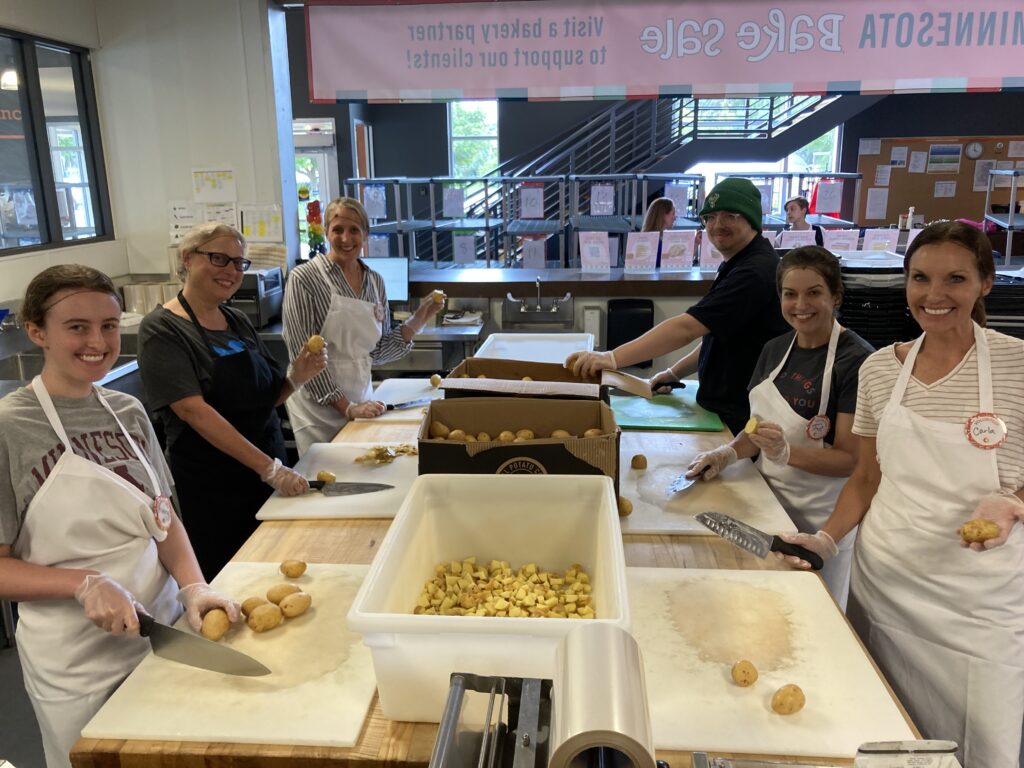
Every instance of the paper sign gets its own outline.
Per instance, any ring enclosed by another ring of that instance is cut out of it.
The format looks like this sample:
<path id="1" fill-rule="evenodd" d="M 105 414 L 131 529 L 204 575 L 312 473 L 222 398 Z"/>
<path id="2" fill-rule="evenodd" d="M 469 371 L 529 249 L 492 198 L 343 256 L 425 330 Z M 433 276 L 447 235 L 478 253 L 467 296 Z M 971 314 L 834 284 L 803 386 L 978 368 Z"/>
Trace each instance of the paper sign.
<path id="1" fill-rule="evenodd" d="M 544 219 L 544 184 L 542 183 L 523 183 L 520 188 L 520 217 L 523 219 Z"/>
<path id="2" fill-rule="evenodd" d="M 914 239 L 923 231 L 923 227 L 909 230 L 907 239 L 905 247 L 909 248 Z"/>
<path id="3" fill-rule="evenodd" d="M 371 235 L 368 241 L 368 255 L 372 258 L 389 257 L 389 242 L 390 238 L 386 235 Z"/>
<path id="4" fill-rule="evenodd" d="M 908 151 L 908 146 L 902 146 L 900 147 L 892 147 L 890 154 L 890 165 L 894 167 L 904 167 L 907 165 Z"/>
<path id="5" fill-rule="evenodd" d="M 760 184 L 755 184 L 761 196 L 761 208 L 762 214 L 766 214 L 771 213 L 772 209 L 773 186 L 772 182 L 768 181 Z"/>
<path id="6" fill-rule="evenodd" d="M 888 188 L 879 187 L 877 188 L 869 188 L 867 198 L 865 214 L 865 218 L 871 220 L 883 220 L 887 218 Z"/>
<path id="7" fill-rule="evenodd" d="M 934 189 L 934 198 L 953 198 L 956 194 L 956 181 L 944 181 L 940 182 L 935 182 Z"/>
<path id="8" fill-rule="evenodd" d="M 929 146 L 928 152 L 927 173 L 934 173 L 955 174 L 959 172 L 962 144 L 934 144 Z"/>
<path id="9" fill-rule="evenodd" d="M 386 193 L 384 185 L 365 185 L 363 188 L 363 204 L 369 219 L 379 219 L 386 218 Z"/>
<path id="10" fill-rule="evenodd" d="M 827 181 L 822 180 L 818 182 L 817 189 L 816 210 L 821 211 L 840 211 L 842 206 L 842 201 L 844 185 L 843 180 Z"/>
<path id="11" fill-rule="evenodd" d="M 692 268 L 697 230 L 664 230 L 662 234 L 661 270 L 688 270 Z"/>
<path id="12" fill-rule="evenodd" d="M 233 227 L 238 227 L 238 223 L 237 208 L 235 203 L 209 203 L 204 206 L 203 218 L 205 222 L 215 222 L 227 224 Z"/>
<path id="13" fill-rule="evenodd" d="M 522 264 L 525 269 L 544 269 L 546 265 L 546 238 L 541 237 L 539 238 L 522 238 Z"/>
<path id="14" fill-rule="evenodd" d="M 881 139 L 866 139 L 862 138 L 859 142 L 859 155 L 876 155 L 880 154 L 881 148 Z"/>
<path id="15" fill-rule="evenodd" d="M 1008 142 L 1008 146 L 1007 157 L 1024 157 L 1024 141 L 1017 140 L 1019 141 L 1012 141 Z"/>
<path id="16" fill-rule="evenodd" d="M 657 251 L 660 238 L 660 232 L 632 232 L 627 234 L 624 268 L 626 272 L 651 272 L 655 270 L 656 266 Z"/>
<path id="17" fill-rule="evenodd" d="M 443 206 L 442 215 L 447 218 L 461 218 L 465 216 L 465 210 L 464 189 L 460 187 L 448 186 L 443 187 Z"/>
<path id="18" fill-rule="evenodd" d="M 581 267 L 584 272 L 608 272 L 610 265 L 609 237 L 607 232 L 579 232 L 579 244 L 581 259 Z"/>
<path id="19" fill-rule="evenodd" d="M 200 206 L 188 201 L 173 201 L 169 203 L 169 228 L 172 236 L 178 233 L 182 234 L 187 231 L 200 222 L 199 213 Z"/>
<path id="20" fill-rule="evenodd" d="M 823 236 L 824 247 L 830 251 L 854 251 L 858 249 L 859 237 L 859 229 L 850 229 L 832 230 L 824 229 Z"/>
<path id="21" fill-rule="evenodd" d="M 885 165 L 880 165 L 876 167 L 874 178 L 874 184 L 877 186 L 883 186 L 887 187 L 889 185 L 891 174 L 891 166 Z"/>
<path id="22" fill-rule="evenodd" d="M 700 248 L 699 266 L 702 271 L 717 271 L 720 266 L 724 261 L 724 256 L 712 245 L 706 236 L 702 241 Z"/>
<path id="23" fill-rule="evenodd" d="M 923 151 L 913 151 L 911 153 L 909 165 L 908 169 L 909 173 L 923 173 L 926 171 L 927 159 L 927 153 Z"/>
<path id="24" fill-rule="evenodd" d="M 1011 187 L 1012 179 L 1014 177 L 1008 176 L 996 176 L 994 179 L 994 188 L 1007 188 Z M 999 160 L 996 164 L 996 170 L 1014 170 L 1014 161 L 1010 160 Z"/>
<path id="25" fill-rule="evenodd" d="M 280 206 L 273 204 L 239 204 L 238 209 L 242 233 L 249 242 L 263 242 L 278 243 L 283 242 L 283 231 L 282 216 Z"/>
<path id="26" fill-rule="evenodd" d="M 475 262 L 476 258 L 476 252 L 475 235 L 453 235 L 453 259 L 455 263 L 471 264 Z"/>
<path id="27" fill-rule="evenodd" d="M 780 233 L 779 247 L 786 248 L 793 248 L 816 244 L 815 230 L 811 229 L 798 231 L 792 230 L 785 230 Z"/>
<path id="28" fill-rule="evenodd" d="M 193 201 L 199 203 L 225 203 L 237 201 L 237 193 L 233 170 L 229 168 L 192 168 Z"/>
<path id="29" fill-rule="evenodd" d="M 677 217 L 685 216 L 689 208 L 689 186 L 684 184 L 672 183 L 667 183 L 664 188 L 664 196 L 671 200 L 675 209 Z"/>
<path id="30" fill-rule="evenodd" d="M 973 178 L 972 191 L 979 192 L 984 192 L 988 190 L 989 178 L 989 171 L 996 168 L 996 160 L 992 159 L 981 159 L 976 161 Z"/>
<path id="31" fill-rule="evenodd" d="M 597 216 L 614 215 L 615 201 L 615 190 L 613 185 L 609 184 L 593 184 L 590 189 L 590 215 Z"/>
<path id="32" fill-rule="evenodd" d="M 899 235 L 899 230 L 884 228 L 870 229 L 865 230 L 862 248 L 863 251 L 895 251 Z"/>

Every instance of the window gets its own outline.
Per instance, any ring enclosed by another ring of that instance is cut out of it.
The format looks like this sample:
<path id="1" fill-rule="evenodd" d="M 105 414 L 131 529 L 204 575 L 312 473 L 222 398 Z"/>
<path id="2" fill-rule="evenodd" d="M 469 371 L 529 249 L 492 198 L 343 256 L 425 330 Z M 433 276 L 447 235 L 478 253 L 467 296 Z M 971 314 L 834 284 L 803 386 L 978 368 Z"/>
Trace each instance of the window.
<path id="1" fill-rule="evenodd" d="M 53 246 L 110 235 L 112 229 L 95 112 L 95 99 L 87 51 L 0 30 L 0 253 Z"/>
<path id="2" fill-rule="evenodd" d="M 450 168 L 453 176 L 462 178 L 485 176 L 499 165 L 498 156 L 498 136 L 497 101 L 465 101 L 449 103 Z"/>

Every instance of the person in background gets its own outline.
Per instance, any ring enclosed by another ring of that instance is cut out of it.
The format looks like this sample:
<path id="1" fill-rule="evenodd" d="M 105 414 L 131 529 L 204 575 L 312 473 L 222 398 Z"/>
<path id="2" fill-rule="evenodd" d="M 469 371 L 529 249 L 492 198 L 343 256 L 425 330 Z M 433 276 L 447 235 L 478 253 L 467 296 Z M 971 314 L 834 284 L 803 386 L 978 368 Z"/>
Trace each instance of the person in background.
<path id="1" fill-rule="evenodd" d="M 335 198 L 326 208 L 324 219 L 330 251 L 292 269 L 286 284 L 284 303 L 284 336 L 291 358 L 301 355 L 311 335 L 321 335 L 332 349 L 329 366 L 312 380 L 306 389 L 287 400 L 288 413 L 300 456 L 314 443 L 331 441 L 350 418 L 373 418 L 384 412 L 385 404 L 372 398 L 371 367 L 399 359 L 412 350 L 413 338 L 440 308 L 430 294 L 423 299 L 415 313 L 405 322 L 393 328 L 383 278 L 359 259 L 369 232 L 369 218 L 361 203 L 350 197 Z"/>
<path id="2" fill-rule="evenodd" d="M 168 456 L 185 522 L 204 573 L 217 574 L 257 527 L 256 513 L 274 490 L 287 497 L 308 491 L 306 480 L 283 464 L 287 456 L 276 407 L 326 365 L 326 353 L 297 355 L 288 375 L 275 360 L 244 313 L 223 303 L 235 294 L 250 263 L 245 257 L 246 240 L 233 226 L 213 223 L 196 226 L 185 235 L 179 248 L 184 285 L 175 298 L 144 317 L 139 333 L 139 365 L 149 407 L 164 424 Z"/>
<path id="3" fill-rule="evenodd" d="M 940 222 L 925 228 L 908 248 L 904 262 L 907 304 L 923 332 L 915 341 L 886 347 L 870 356 L 861 368 L 853 431 L 861 440 L 857 464 L 832 513 L 819 532 L 785 537 L 826 557 L 835 556 L 835 544 L 860 524 L 852 568 L 848 617 L 925 738 L 955 739 L 964 767 L 1018 765 L 1024 702 L 1024 546 L 1024 424 L 1024 342 L 985 328 L 984 298 L 992 288 L 995 270 L 990 242 L 984 234 L 958 222 Z M 982 518 L 992 537 L 980 542 L 960 526 Z M 803 560 L 787 558 L 793 565 L 808 567 Z"/>
<path id="4" fill-rule="evenodd" d="M 139 637 L 139 613 L 144 611 L 162 623 L 172 623 L 185 606 L 190 625 L 198 632 L 202 614 L 216 606 L 225 610 L 232 621 L 239 621 L 238 605 L 208 588 L 180 520 L 171 505 L 172 480 L 151 424 L 139 400 L 94 384 L 108 373 L 120 351 L 120 301 L 111 279 L 91 267 L 69 264 L 47 268 L 29 283 L 20 316 L 30 340 L 43 350 L 44 369 L 30 384 L 0 399 L 0 598 L 20 602 L 16 637 L 25 685 L 39 724 L 48 768 L 70 768 L 69 753 L 82 728 L 149 651 L 150 643 Z"/>
<path id="5" fill-rule="evenodd" d="M 784 208 L 787 220 L 786 227 L 777 234 L 775 240 L 775 246 L 779 247 L 782 241 L 782 231 L 802 231 L 813 230 L 816 245 L 824 246 L 823 232 L 820 226 L 809 224 L 806 219 L 809 208 L 809 202 L 802 196 L 795 196 L 786 202 Z"/>
<path id="6" fill-rule="evenodd" d="M 651 379 L 652 388 L 678 380 L 697 370 L 700 382 L 696 398 L 701 406 L 719 415 L 734 434 L 738 434 L 749 417 L 747 386 L 764 343 L 785 331 L 788 327 L 781 314 L 774 278 L 779 261 L 769 241 L 762 236 L 761 195 L 749 179 L 730 177 L 713 187 L 699 214 L 709 240 L 725 258 L 708 293 L 684 313 L 664 321 L 639 338 L 610 351 L 573 353 L 564 364 L 577 374 L 592 375 L 601 370 L 624 367 L 677 350 L 700 338 L 700 346 Z"/>
<path id="7" fill-rule="evenodd" d="M 665 196 L 654 200 L 648 207 L 643 220 L 641 232 L 662 232 L 673 227 L 676 215 L 673 201 Z M 659 238 L 656 261 L 656 266 L 661 267 L 662 242 Z"/>
<path id="8" fill-rule="evenodd" d="M 839 325 L 834 316 L 844 294 L 838 259 L 822 247 L 808 246 L 790 250 L 779 263 L 777 281 L 783 316 L 793 329 L 765 344 L 750 381 L 750 410 L 759 423 L 754 433 L 740 432 L 732 442 L 696 456 L 690 465 L 688 476 L 711 480 L 737 459 L 757 457 L 757 467 L 800 532 L 817 532 L 833 511 L 837 497 L 858 458 L 858 440 L 852 433 L 860 365 L 874 349 L 856 333 Z M 846 607 L 855 532 L 851 531 L 839 543 L 839 555 L 827 562 L 822 575 L 841 609 Z"/>

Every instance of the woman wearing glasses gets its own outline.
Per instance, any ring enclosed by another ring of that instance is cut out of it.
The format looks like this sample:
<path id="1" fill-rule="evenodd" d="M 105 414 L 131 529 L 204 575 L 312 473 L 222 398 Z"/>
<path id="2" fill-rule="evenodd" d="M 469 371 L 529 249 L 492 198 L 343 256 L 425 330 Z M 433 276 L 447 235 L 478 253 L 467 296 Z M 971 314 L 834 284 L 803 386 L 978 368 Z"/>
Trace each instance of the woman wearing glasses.
<path id="1" fill-rule="evenodd" d="M 276 407 L 326 366 L 326 354 L 304 352 L 296 357 L 287 376 L 268 351 L 244 313 L 222 305 L 235 294 L 250 263 L 245 257 L 245 239 L 234 227 L 210 222 L 191 229 L 181 242 L 179 275 L 185 282 L 177 297 L 144 317 L 139 334 L 139 363 L 149 408 L 160 418 L 166 435 L 167 452 L 184 520 L 203 572 L 211 577 L 230 559 L 255 528 L 255 514 L 274 489 L 286 496 L 299 495 L 309 488 L 304 478 L 282 464 L 286 454 Z"/>

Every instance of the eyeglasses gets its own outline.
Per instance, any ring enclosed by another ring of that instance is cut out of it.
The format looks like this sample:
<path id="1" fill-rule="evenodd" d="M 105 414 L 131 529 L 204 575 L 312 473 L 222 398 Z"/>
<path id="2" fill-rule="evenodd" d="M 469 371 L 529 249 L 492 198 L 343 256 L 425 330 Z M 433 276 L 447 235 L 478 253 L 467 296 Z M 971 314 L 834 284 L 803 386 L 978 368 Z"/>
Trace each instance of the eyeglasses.
<path id="1" fill-rule="evenodd" d="M 226 267 L 230 262 L 239 272 L 244 272 L 248 270 L 253 262 L 244 258 L 234 258 L 224 253 L 195 250 L 196 253 L 204 255 L 208 257 L 213 266 L 220 267 Z"/>
<path id="2" fill-rule="evenodd" d="M 735 224 L 742 218 L 742 214 L 734 212 L 722 211 L 705 214 L 700 217 L 700 221 L 705 228 L 718 220 L 727 225 L 731 225 Z"/>

